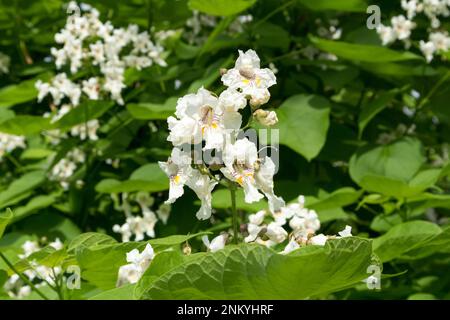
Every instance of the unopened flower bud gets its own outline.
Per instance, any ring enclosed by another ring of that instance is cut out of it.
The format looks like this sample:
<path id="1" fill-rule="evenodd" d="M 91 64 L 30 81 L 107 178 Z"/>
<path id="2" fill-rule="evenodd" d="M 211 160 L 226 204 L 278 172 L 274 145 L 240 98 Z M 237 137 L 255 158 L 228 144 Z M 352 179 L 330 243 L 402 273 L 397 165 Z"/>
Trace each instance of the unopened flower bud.
<path id="1" fill-rule="evenodd" d="M 221 68 L 220 71 L 220 75 L 222 76 L 227 73 L 228 70 L 225 68 Z"/>
<path id="2" fill-rule="evenodd" d="M 278 121 L 278 119 L 275 111 L 268 111 L 260 109 L 257 109 L 253 114 L 254 118 L 260 123 L 263 125 L 267 126 L 271 126 L 275 125 Z"/>
<path id="3" fill-rule="evenodd" d="M 192 251 L 191 246 L 187 243 L 186 242 L 183 246 L 183 249 L 182 250 L 184 255 L 190 255 Z"/>

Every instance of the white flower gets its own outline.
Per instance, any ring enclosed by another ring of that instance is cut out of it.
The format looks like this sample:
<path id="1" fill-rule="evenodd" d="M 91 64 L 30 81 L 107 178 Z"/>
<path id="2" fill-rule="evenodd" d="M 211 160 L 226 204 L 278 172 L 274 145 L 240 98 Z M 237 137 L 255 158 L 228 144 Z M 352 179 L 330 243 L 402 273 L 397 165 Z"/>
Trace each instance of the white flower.
<path id="1" fill-rule="evenodd" d="M 274 222 L 272 222 L 267 226 L 267 230 L 265 234 L 269 239 L 275 243 L 280 243 L 287 239 L 288 234 L 286 230 L 281 226 L 278 224 Z"/>
<path id="2" fill-rule="evenodd" d="M 202 240 L 204 244 L 210 252 L 216 252 L 223 249 L 225 246 L 227 240 L 227 236 L 226 234 L 222 234 L 216 237 L 210 242 L 207 235 L 202 236 Z"/>
<path id="3" fill-rule="evenodd" d="M 87 123 L 82 123 L 71 128 L 71 135 L 74 136 L 78 136 L 82 140 L 86 140 L 87 137 L 90 140 L 94 141 L 98 140 L 97 131 L 100 125 L 97 119 L 93 119 L 86 122 Z"/>
<path id="4" fill-rule="evenodd" d="M 54 248 L 55 250 L 59 250 L 63 249 L 64 245 L 63 244 L 59 238 L 57 238 L 52 242 L 51 242 L 48 244 L 49 246 Z"/>
<path id="5" fill-rule="evenodd" d="M 288 243 L 284 249 L 281 253 L 282 254 L 287 254 L 301 247 L 295 239 L 291 239 Z"/>
<path id="6" fill-rule="evenodd" d="M 406 19 L 403 15 L 399 15 L 392 18 L 391 21 L 392 27 L 396 35 L 396 38 L 400 40 L 405 40 L 409 38 L 411 34 L 412 29 L 416 28 L 415 27 L 415 23 L 410 20 Z"/>
<path id="7" fill-rule="evenodd" d="M 166 174 L 170 178 L 169 199 L 165 202 L 169 204 L 175 202 L 175 200 L 182 196 L 184 192 L 183 188 L 193 171 L 190 165 L 191 163 L 191 158 L 189 155 L 178 148 L 174 148 L 167 162 L 159 162 L 159 166 Z"/>
<path id="8" fill-rule="evenodd" d="M 0 132 L 0 161 L 6 152 L 7 154 L 17 148 L 24 148 L 26 147 L 25 142 L 25 137 L 3 133 Z"/>
<path id="9" fill-rule="evenodd" d="M 155 255 L 152 246 L 149 244 L 147 244 L 144 250 L 140 253 L 138 249 L 134 249 L 126 254 L 126 260 L 129 264 L 120 267 L 118 273 L 118 278 L 116 286 L 119 287 L 126 283 L 130 283 L 132 284 L 137 283 L 149 266 Z"/>
<path id="10" fill-rule="evenodd" d="M 343 238 L 346 237 L 350 237 L 352 236 L 351 231 L 352 231 L 352 227 L 347 225 L 346 225 L 345 229 L 339 232 L 338 231 L 339 236 Z"/>
<path id="11" fill-rule="evenodd" d="M 422 39 L 419 44 L 420 44 L 420 49 L 425 57 L 427 61 L 427 62 L 431 62 L 433 59 L 434 54 L 436 50 L 436 48 L 433 42 L 429 41 L 430 42 L 424 42 Z"/>
<path id="12" fill-rule="evenodd" d="M 26 258 L 32 254 L 40 250 L 41 249 L 39 245 L 36 241 L 32 241 L 28 240 L 22 245 L 22 249 L 24 253 L 21 255 L 18 256 L 22 259 Z"/>
<path id="13" fill-rule="evenodd" d="M 270 94 L 268 88 L 276 83 L 276 78 L 273 72 L 268 68 L 260 69 L 260 60 L 255 51 L 253 50 L 249 50 L 244 53 L 243 51 L 239 50 L 239 56 L 233 69 L 228 70 L 221 78 L 222 82 L 227 86 L 233 89 L 240 89 L 244 95 L 248 97 L 253 101 L 252 105 L 260 105 L 266 103 L 270 97 Z"/>
<path id="14" fill-rule="evenodd" d="M 430 33 L 429 38 L 429 39 L 433 44 L 437 51 L 446 52 L 447 52 L 450 46 L 450 38 L 447 33 L 441 32 L 433 32 L 435 33 Z"/>
<path id="15" fill-rule="evenodd" d="M 189 187 L 191 189 L 195 192 L 197 196 L 201 201 L 201 206 L 195 216 L 200 220 L 204 220 L 210 218 L 212 209 L 212 196 L 211 194 L 213 190 L 218 183 L 218 181 L 211 179 L 209 176 L 201 174 L 198 170 L 192 170 L 189 178 L 186 183 Z"/>
<path id="16" fill-rule="evenodd" d="M 265 210 L 261 210 L 257 212 L 257 213 L 249 215 L 249 221 L 251 224 L 258 225 L 262 224 L 266 215 L 266 211 Z"/>
<path id="17" fill-rule="evenodd" d="M 328 237 L 322 234 L 320 234 L 315 236 L 314 236 L 309 240 L 312 245 L 324 246 L 326 242 L 328 239 Z"/>
<path id="18" fill-rule="evenodd" d="M 89 99 L 94 100 L 98 100 L 99 98 L 99 91 L 100 89 L 99 82 L 97 77 L 92 77 L 87 80 L 83 80 L 82 85 L 82 91 L 87 95 Z"/>
<path id="19" fill-rule="evenodd" d="M 379 25 L 376 30 L 377 30 L 378 35 L 379 33 L 383 45 L 386 45 L 391 43 L 395 41 L 396 39 L 396 35 L 392 27 L 389 26 Z"/>

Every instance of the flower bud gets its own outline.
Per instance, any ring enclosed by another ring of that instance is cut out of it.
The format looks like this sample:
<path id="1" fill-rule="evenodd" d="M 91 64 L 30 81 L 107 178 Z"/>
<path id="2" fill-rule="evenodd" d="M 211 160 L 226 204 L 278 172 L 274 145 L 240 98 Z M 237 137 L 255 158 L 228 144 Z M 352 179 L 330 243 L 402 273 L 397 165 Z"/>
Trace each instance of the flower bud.
<path id="1" fill-rule="evenodd" d="M 257 121 L 263 125 L 267 126 L 271 126 L 275 125 L 278 121 L 277 117 L 276 112 L 272 111 L 268 111 L 260 109 L 257 109 L 253 114 L 254 117 Z"/>
<path id="2" fill-rule="evenodd" d="M 183 249 L 182 250 L 184 255 L 190 255 L 192 251 L 191 247 L 187 242 L 183 245 Z"/>

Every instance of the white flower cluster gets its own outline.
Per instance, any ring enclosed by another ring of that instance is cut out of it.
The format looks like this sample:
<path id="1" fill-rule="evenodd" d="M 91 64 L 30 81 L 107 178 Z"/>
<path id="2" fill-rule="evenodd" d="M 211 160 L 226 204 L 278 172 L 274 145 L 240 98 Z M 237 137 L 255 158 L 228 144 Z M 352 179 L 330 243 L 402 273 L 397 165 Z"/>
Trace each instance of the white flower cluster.
<path id="1" fill-rule="evenodd" d="M 260 200 L 263 196 L 260 191 L 268 198 L 271 211 L 276 210 L 284 205 L 284 201 L 280 198 L 275 196 L 273 190 L 273 176 L 275 172 L 275 163 L 268 157 L 259 160 L 257 146 L 246 138 L 236 140 L 236 134 L 241 127 L 242 117 L 238 110 L 244 109 L 249 102 L 253 111 L 269 100 L 270 96 L 268 88 L 276 83 L 275 74 L 269 69 L 260 69 L 260 60 L 255 51 L 249 50 L 245 53 L 239 50 L 239 56 L 234 67 L 223 74 L 222 81 L 227 88 L 218 97 L 204 88 L 200 88 L 197 93 L 187 95 L 179 99 L 176 108 L 175 117 L 169 117 L 168 122 L 170 133 L 167 140 L 172 142 L 174 148 L 168 161 L 159 163 L 162 170 L 166 173 L 170 180 L 170 186 L 168 203 L 172 203 L 183 194 L 185 184 L 194 191 L 201 201 L 201 206 L 196 215 L 198 219 L 208 219 L 211 215 L 211 193 L 219 181 L 219 175 L 214 176 L 211 172 L 216 170 L 207 167 L 201 159 L 192 159 L 190 147 L 204 144 L 203 150 L 220 152 L 222 155 L 220 172 L 229 180 L 238 184 L 244 189 L 246 202 L 251 203 Z M 276 115 L 273 113 L 264 117 L 271 124 L 276 123 Z M 188 145 L 189 151 L 183 148 Z"/>
<path id="2" fill-rule="evenodd" d="M 31 268 L 23 272 L 23 275 L 27 277 L 29 281 L 33 282 L 34 286 L 38 288 L 45 286 L 49 283 L 50 285 L 54 285 L 55 279 L 62 271 L 61 267 L 56 267 L 52 268 L 38 264 L 34 261 L 29 261 Z M 31 294 L 31 287 L 25 284 L 18 274 L 14 274 L 4 283 L 4 289 L 10 297 L 20 299 L 24 298 Z M 32 254 L 42 249 L 42 248 L 37 241 L 33 241 L 27 240 L 22 246 L 23 254 L 18 255 L 20 259 L 26 259 Z M 58 237 L 52 242 L 48 243 L 48 246 L 52 247 L 56 250 L 60 250 L 63 248 L 63 244 Z"/>
<path id="3" fill-rule="evenodd" d="M 6 152 L 7 154 L 17 148 L 24 148 L 26 147 L 25 142 L 25 137 L 3 133 L 0 132 L 0 161 Z"/>
<path id="4" fill-rule="evenodd" d="M 99 100 L 102 93 L 109 94 L 111 98 L 120 104 L 124 103 L 121 93 L 125 87 L 124 80 L 124 72 L 129 66 L 139 70 L 149 67 L 155 63 L 161 66 L 167 66 L 163 58 L 164 48 L 159 44 L 153 42 L 147 32 L 139 32 L 138 25 L 130 25 L 126 28 L 115 28 L 110 21 L 103 23 L 99 18 L 99 12 L 94 8 L 83 6 L 84 11 L 81 15 L 75 14 L 68 17 L 65 26 L 59 33 L 55 34 L 55 42 L 62 45 L 60 49 L 52 48 L 51 52 L 55 59 L 55 65 L 59 69 L 68 64 L 72 74 L 76 73 L 84 66 L 94 67 L 99 75 L 84 79 L 76 83 L 68 79 L 65 73 L 58 74 L 50 83 L 37 82 L 36 87 L 39 92 L 38 100 L 40 101 L 50 93 L 55 104 L 59 105 L 62 99 L 67 97 L 73 106 L 77 106 L 83 93 L 91 100 Z M 76 12 L 82 11 L 74 1 L 69 4 L 69 10 Z"/>
<path id="5" fill-rule="evenodd" d="M 288 253 L 302 246 L 309 245 L 324 245 L 329 237 L 322 234 L 315 235 L 320 228 L 320 222 L 317 213 L 313 210 L 308 209 L 304 207 L 305 201 L 304 196 L 299 196 L 297 202 L 291 203 L 275 212 L 268 213 L 265 209 L 249 216 L 249 222 L 247 225 L 248 236 L 245 238 L 245 242 L 255 242 L 266 246 L 271 247 L 284 242 L 288 237 L 288 233 L 284 227 L 287 223 L 292 231 L 289 242 L 282 252 L 284 254 Z M 347 225 L 344 230 L 338 233 L 340 237 L 344 237 L 351 236 L 351 227 Z M 272 218 L 269 223 L 265 223 L 267 215 Z"/>
<path id="6" fill-rule="evenodd" d="M 9 56 L 1 52 L 0 53 L 0 74 L 5 74 L 9 73 L 9 69 L 11 60 Z"/>
<path id="7" fill-rule="evenodd" d="M 145 192 L 139 192 L 135 195 L 134 200 L 139 206 L 143 216 L 137 216 L 132 214 L 132 206 L 130 202 L 128 193 L 122 193 L 122 204 L 120 209 L 123 210 L 126 216 L 126 222 L 122 225 L 117 224 L 113 226 L 113 231 L 120 234 L 123 242 L 129 242 L 134 235 L 134 241 L 139 241 L 144 240 L 146 234 L 150 238 L 155 238 L 155 233 L 154 229 L 156 224 L 160 219 L 165 225 L 170 215 L 171 208 L 170 204 L 163 204 L 156 210 L 156 214 L 151 209 L 155 199 Z"/>
<path id="8" fill-rule="evenodd" d="M 325 21 L 321 19 L 316 19 L 315 22 L 317 29 L 316 34 L 322 38 L 333 40 L 337 40 L 341 38 L 342 34 L 342 30 L 339 26 L 339 22 L 337 19 L 333 19 Z M 301 54 L 310 60 L 324 60 L 335 61 L 338 59 L 336 55 L 324 52 L 310 45 L 309 45 L 301 50 Z M 323 68 L 327 68 L 324 64 Z"/>
<path id="9" fill-rule="evenodd" d="M 134 249 L 126 254 L 126 260 L 129 264 L 124 265 L 119 268 L 118 274 L 118 278 L 116 286 L 119 287 L 125 284 L 131 283 L 132 284 L 137 283 L 149 266 L 155 255 L 154 251 L 151 245 L 147 244 L 144 250 L 140 253 L 138 249 Z"/>
<path id="10" fill-rule="evenodd" d="M 85 162 L 85 155 L 83 151 L 77 148 L 76 148 L 67 153 L 66 157 L 63 158 L 56 163 L 52 168 L 50 175 L 50 179 L 59 182 L 63 188 L 67 190 L 69 186 L 69 181 L 72 176 L 76 170 L 79 164 Z"/>
<path id="11" fill-rule="evenodd" d="M 422 12 L 430 21 L 428 40 L 420 40 L 419 45 L 421 51 L 428 62 L 432 61 L 435 54 L 441 54 L 447 52 L 450 48 L 450 38 L 447 31 L 440 31 L 441 22 L 439 18 L 450 16 L 450 1 L 446 0 L 401 0 L 402 9 L 405 11 L 405 15 L 400 15 L 392 17 L 390 26 L 380 25 L 377 30 L 384 46 L 399 40 L 404 41 L 406 46 L 410 46 L 410 38 L 412 31 L 417 25 L 413 20 Z"/>

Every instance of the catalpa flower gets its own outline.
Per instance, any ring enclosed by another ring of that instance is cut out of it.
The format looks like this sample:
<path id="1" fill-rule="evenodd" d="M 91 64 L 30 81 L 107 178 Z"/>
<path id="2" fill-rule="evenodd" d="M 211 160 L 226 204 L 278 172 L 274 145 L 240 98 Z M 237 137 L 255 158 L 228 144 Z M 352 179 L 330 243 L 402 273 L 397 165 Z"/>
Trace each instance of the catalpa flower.
<path id="1" fill-rule="evenodd" d="M 236 182 L 243 187 L 245 195 L 245 202 L 252 203 L 260 200 L 264 197 L 258 190 L 260 190 L 267 198 L 269 202 L 269 207 L 271 212 L 275 212 L 284 206 L 284 201 L 279 197 L 275 196 L 273 189 L 273 176 L 275 173 L 275 165 L 269 157 L 259 160 L 256 145 L 245 138 L 236 141 L 234 144 L 228 143 L 224 151 L 223 159 L 225 167 L 220 170 L 229 180 Z"/>
<path id="2" fill-rule="evenodd" d="M 219 98 L 214 95 L 209 91 L 201 87 L 196 94 L 189 94 L 179 99 L 177 105 L 175 114 L 177 118 L 169 116 L 168 121 L 170 133 L 168 139 L 175 147 L 187 143 L 192 143 L 197 144 L 204 140 L 206 142 L 204 149 L 221 149 L 224 142 L 224 136 L 227 130 L 239 130 L 242 120 L 238 110 L 246 106 L 246 100 L 241 94 L 235 91 L 224 91 Z"/>
<path id="3" fill-rule="evenodd" d="M 276 83 L 276 78 L 272 70 L 268 68 L 260 69 L 260 60 L 255 51 L 250 49 L 244 53 L 243 51 L 239 50 L 239 56 L 234 67 L 226 72 L 221 79 L 224 84 L 225 85 L 233 89 L 239 89 L 245 96 L 249 98 L 252 105 L 257 106 L 264 104 L 270 99 L 270 94 L 268 88 Z"/>
<path id="4" fill-rule="evenodd" d="M 118 274 L 118 278 L 116 286 L 119 287 L 125 284 L 129 283 L 133 284 L 138 282 L 141 277 L 147 269 L 154 257 L 155 256 L 154 251 L 151 245 L 147 244 L 144 250 L 140 253 L 138 249 L 134 249 L 126 254 L 126 260 L 129 264 L 124 265 L 119 268 Z"/>
<path id="5" fill-rule="evenodd" d="M 175 202 L 175 200 L 183 195 L 184 191 L 184 185 L 186 185 L 193 190 L 201 201 L 201 206 L 196 215 L 198 219 L 202 220 L 207 219 L 211 216 L 212 207 L 211 204 L 211 193 L 218 182 L 212 179 L 208 176 L 201 173 L 197 170 L 191 167 L 191 157 L 181 150 L 177 148 L 174 148 L 170 157 L 167 162 L 159 162 L 161 169 L 166 173 L 170 180 L 169 194 L 169 198 L 166 202 L 167 204 Z"/>
<path id="6" fill-rule="evenodd" d="M 169 197 L 166 202 L 167 204 L 174 203 L 176 199 L 182 196 L 184 192 L 184 186 L 189 178 L 193 170 L 190 165 L 191 163 L 191 158 L 189 155 L 178 148 L 174 148 L 167 162 L 159 162 L 159 166 L 166 174 L 170 178 Z"/>

